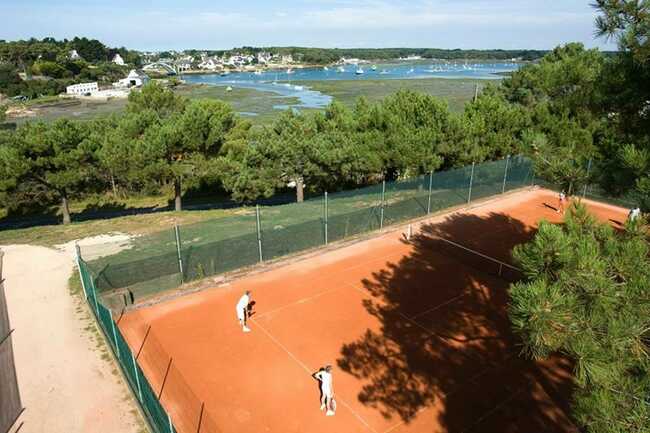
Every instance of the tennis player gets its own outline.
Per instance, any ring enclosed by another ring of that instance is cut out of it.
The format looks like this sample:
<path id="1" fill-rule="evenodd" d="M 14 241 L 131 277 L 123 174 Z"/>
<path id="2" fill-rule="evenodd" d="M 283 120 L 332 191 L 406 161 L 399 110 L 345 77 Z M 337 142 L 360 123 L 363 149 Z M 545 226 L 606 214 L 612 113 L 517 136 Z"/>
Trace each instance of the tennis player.
<path id="1" fill-rule="evenodd" d="M 633 221 L 634 221 L 639 218 L 640 214 L 641 216 L 641 211 L 639 207 L 638 206 L 632 209 L 631 209 L 628 215 L 628 220 Z"/>
<path id="2" fill-rule="evenodd" d="M 558 206 L 557 213 L 561 213 L 560 212 L 564 213 L 565 211 L 564 205 L 566 198 L 565 192 L 563 191 L 562 190 L 559 194 L 558 199 Z"/>
<path id="3" fill-rule="evenodd" d="M 237 316 L 243 331 L 246 333 L 252 331 L 247 326 L 248 311 L 248 307 L 250 303 L 250 297 L 251 293 L 248 289 L 242 296 L 237 303 L 236 308 Z"/>
<path id="4" fill-rule="evenodd" d="M 329 364 L 324 368 L 313 374 L 313 377 L 318 380 L 320 384 L 321 394 L 321 404 L 320 411 L 327 409 L 326 416 L 332 416 L 335 414 L 334 409 L 333 391 L 332 380 L 332 368 Z"/>

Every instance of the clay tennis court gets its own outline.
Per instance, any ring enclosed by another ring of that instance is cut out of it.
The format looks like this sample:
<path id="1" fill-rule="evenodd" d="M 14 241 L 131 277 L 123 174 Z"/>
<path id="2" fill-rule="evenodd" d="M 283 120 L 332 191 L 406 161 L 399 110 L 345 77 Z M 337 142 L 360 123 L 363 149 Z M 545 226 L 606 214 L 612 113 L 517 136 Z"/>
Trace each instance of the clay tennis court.
<path id="1" fill-rule="evenodd" d="M 126 313 L 118 324 L 179 433 L 203 431 L 242 432 L 376 432 L 577 432 L 569 417 L 569 397 L 572 388 L 570 362 L 558 356 L 541 363 L 522 359 L 507 316 L 508 281 L 489 271 L 489 260 L 485 270 L 446 252 L 441 238 L 449 239 L 508 263 L 512 247 L 531 238 L 540 219 L 560 222 L 562 217 L 551 208 L 557 204 L 556 194 L 542 189 L 514 193 L 467 210 L 439 216 L 417 225 L 409 242 L 405 241 L 403 229 L 298 260 L 206 290 Z M 333 364 L 334 392 L 339 407 L 334 417 L 326 417 L 319 409 L 319 388 L 311 374 L 327 364 Z M 235 305 L 244 290 L 253 290 L 254 314 L 249 322 L 252 332 L 244 335 L 235 316 Z M 616 226 L 626 219 L 626 210 L 587 201 L 589 209 L 601 219 Z"/>

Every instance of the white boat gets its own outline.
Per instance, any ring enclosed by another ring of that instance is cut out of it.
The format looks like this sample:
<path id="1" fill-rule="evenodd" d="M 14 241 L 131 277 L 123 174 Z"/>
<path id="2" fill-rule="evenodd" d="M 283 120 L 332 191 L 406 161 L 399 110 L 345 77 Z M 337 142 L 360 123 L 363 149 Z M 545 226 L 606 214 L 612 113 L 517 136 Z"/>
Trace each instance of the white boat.
<path id="1" fill-rule="evenodd" d="M 295 90 L 300 91 L 304 90 L 304 86 L 295 85 L 294 88 Z"/>
<path id="2" fill-rule="evenodd" d="M 357 75 L 361 75 L 365 73 L 363 69 L 360 67 L 356 69 L 355 74 Z"/>
<path id="3" fill-rule="evenodd" d="M 345 71 L 344 67 L 343 66 L 339 66 L 337 69 L 337 72 L 340 73 L 344 73 Z"/>
<path id="4" fill-rule="evenodd" d="M 289 74 L 293 74 L 294 72 L 292 68 L 288 68 L 290 69 L 287 69 L 286 73 Z"/>
<path id="5" fill-rule="evenodd" d="M 228 71 L 222 71 L 220 74 L 220 76 L 227 76 L 231 73 Z"/>
<path id="6" fill-rule="evenodd" d="M 377 66 L 376 65 L 372 65 L 371 69 L 372 71 L 376 71 L 377 70 Z"/>
<path id="7" fill-rule="evenodd" d="M 229 85 L 226 89 L 227 92 L 232 92 L 233 88 L 230 86 Z"/>
<path id="8" fill-rule="evenodd" d="M 414 72 L 414 68 L 412 68 L 408 71 L 406 72 L 409 74 L 410 74 Z"/>
<path id="9" fill-rule="evenodd" d="M 254 75 L 262 75 L 262 71 L 260 70 L 256 70 L 254 73 Z"/>
<path id="10" fill-rule="evenodd" d="M 329 71 L 329 68 L 326 66 L 324 66 L 323 69 L 325 71 Z"/>

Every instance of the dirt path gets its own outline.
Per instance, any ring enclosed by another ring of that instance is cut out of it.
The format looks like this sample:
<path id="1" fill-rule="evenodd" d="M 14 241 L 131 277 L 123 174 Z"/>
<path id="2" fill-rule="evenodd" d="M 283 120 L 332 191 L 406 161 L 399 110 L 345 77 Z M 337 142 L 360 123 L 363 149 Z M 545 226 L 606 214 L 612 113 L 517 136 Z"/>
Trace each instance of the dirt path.
<path id="1" fill-rule="evenodd" d="M 68 280 L 74 270 L 70 254 L 42 247 L 17 245 L 1 247 L 4 252 L 4 278 L 11 326 L 15 329 L 13 338 L 19 386 L 25 411 L 18 421 L 24 423 L 20 433 L 44 432 L 59 433 L 96 432 L 135 433 L 143 430 L 142 422 L 126 387 L 95 330 L 87 309 L 68 291 Z"/>

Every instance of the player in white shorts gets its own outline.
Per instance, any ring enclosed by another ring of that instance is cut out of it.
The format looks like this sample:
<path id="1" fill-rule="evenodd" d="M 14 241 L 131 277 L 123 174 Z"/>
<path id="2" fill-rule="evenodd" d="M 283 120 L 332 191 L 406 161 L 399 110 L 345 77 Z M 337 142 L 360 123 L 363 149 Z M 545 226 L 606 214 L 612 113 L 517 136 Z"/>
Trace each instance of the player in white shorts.
<path id="1" fill-rule="evenodd" d="M 321 405 L 320 410 L 327 409 L 326 415 L 331 416 L 335 415 L 333 401 L 333 397 L 332 374 L 331 375 L 332 368 L 329 364 L 325 368 L 320 370 L 312 376 L 320 381 L 321 395 Z"/>
<path id="2" fill-rule="evenodd" d="M 236 308 L 237 316 L 241 326 L 242 326 L 243 332 L 250 332 L 250 328 L 247 327 L 248 308 L 250 303 L 250 298 L 251 292 L 247 290 L 242 296 L 237 303 Z"/>

